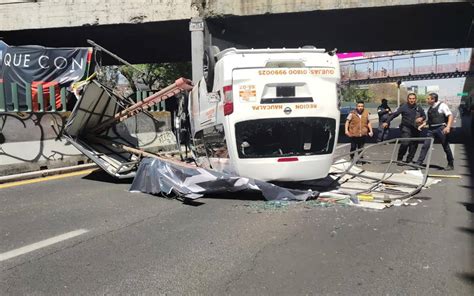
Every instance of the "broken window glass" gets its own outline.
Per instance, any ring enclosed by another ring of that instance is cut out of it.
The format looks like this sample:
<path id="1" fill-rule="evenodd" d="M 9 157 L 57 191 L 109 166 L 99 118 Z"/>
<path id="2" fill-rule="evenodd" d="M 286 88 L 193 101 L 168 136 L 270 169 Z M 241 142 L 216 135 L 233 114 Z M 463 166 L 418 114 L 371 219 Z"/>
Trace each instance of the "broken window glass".
<path id="1" fill-rule="evenodd" d="M 262 119 L 240 122 L 235 125 L 236 133 L 236 142 L 239 158 L 257 158 L 276 157 L 299 156 L 328 154 L 332 153 L 335 139 L 335 119 L 318 117 L 305 117 L 301 118 L 280 118 Z"/>

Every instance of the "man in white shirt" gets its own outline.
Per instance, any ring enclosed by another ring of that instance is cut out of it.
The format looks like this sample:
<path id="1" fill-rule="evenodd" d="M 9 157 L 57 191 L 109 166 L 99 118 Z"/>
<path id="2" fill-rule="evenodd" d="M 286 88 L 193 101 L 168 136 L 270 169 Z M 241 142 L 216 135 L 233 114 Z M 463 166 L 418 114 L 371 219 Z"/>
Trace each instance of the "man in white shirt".
<path id="1" fill-rule="evenodd" d="M 448 165 L 444 170 L 453 170 L 454 168 L 453 164 L 454 160 L 452 152 L 449 145 L 448 136 L 450 132 L 453 122 L 453 117 L 452 113 L 449 108 L 445 103 L 438 102 L 438 96 L 435 92 L 428 95 L 427 101 L 430 107 L 427 113 L 427 117 L 428 129 L 427 137 L 433 137 L 434 139 L 438 138 L 439 139 L 446 154 Z M 429 141 L 425 141 L 422 148 L 418 159 L 416 163 L 421 166 L 427 154 L 429 147 Z"/>

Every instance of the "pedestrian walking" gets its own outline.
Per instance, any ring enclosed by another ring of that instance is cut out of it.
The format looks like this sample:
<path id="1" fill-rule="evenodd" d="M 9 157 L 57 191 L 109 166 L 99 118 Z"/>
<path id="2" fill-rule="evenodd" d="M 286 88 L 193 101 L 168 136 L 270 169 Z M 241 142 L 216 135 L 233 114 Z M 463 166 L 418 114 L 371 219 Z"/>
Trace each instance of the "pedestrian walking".
<path id="1" fill-rule="evenodd" d="M 454 158 L 449 145 L 449 135 L 453 122 L 453 115 L 447 104 L 438 101 L 438 94 L 432 93 L 427 96 L 427 101 L 430 106 L 427 112 L 427 122 L 428 128 L 427 137 L 431 137 L 440 141 L 446 155 L 448 164 L 445 170 L 454 170 Z M 417 164 L 421 166 L 427 154 L 430 145 L 430 141 L 426 140 L 422 147 L 417 163 Z"/>
<path id="2" fill-rule="evenodd" d="M 351 161 L 354 157 L 354 151 L 363 148 L 365 144 L 366 137 L 368 136 L 373 137 L 373 131 L 369 119 L 369 111 L 365 110 L 365 106 L 363 101 L 357 101 L 356 109 L 351 111 L 348 115 L 345 124 L 345 133 L 350 139 L 351 146 L 350 149 L 351 155 L 350 153 Z"/>
<path id="3" fill-rule="evenodd" d="M 420 136 L 420 131 L 418 128 L 426 119 L 426 115 L 423 109 L 417 103 L 417 98 L 415 93 L 409 93 L 407 97 L 407 102 L 399 107 L 396 111 L 391 114 L 383 125 L 384 128 L 388 128 L 391 121 L 400 115 L 402 115 L 401 123 L 399 127 L 401 132 L 401 138 L 416 138 Z M 405 163 L 412 163 L 417 149 L 418 143 L 417 141 L 401 141 L 397 157 L 398 165 L 403 165 L 403 159 L 408 149 L 408 154 Z"/>
<path id="4" fill-rule="evenodd" d="M 390 125 L 386 128 L 383 127 L 383 123 L 385 123 L 390 115 L 392 114 L 391 109 L 388 105 L 388 103 L 387 99 L 383 98 L 381 101 L 381 105 L 377 107 L 377 111 L 379 119 L 378 125 L 377 142 L 381 142 L 387 140 L 388 138 Z"/>

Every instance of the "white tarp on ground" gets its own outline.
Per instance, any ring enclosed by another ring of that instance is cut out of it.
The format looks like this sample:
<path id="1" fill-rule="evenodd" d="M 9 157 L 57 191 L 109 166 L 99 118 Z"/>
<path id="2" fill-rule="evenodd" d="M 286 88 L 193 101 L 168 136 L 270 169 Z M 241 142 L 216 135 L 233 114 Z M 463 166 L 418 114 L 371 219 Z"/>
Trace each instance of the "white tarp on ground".
<path id="1" fill-rule="evenodd" d="M 318 191 L 306 191 L 283 188 L 267 182 L 232 175 L 218 172 L 197 167 L 193 167 L 176 164 L 156 158 L 145 158 L 141 162 L 131 187 L 130 191 L 137 191 L 157 195 L 167 195 L 174 194 L 185 198 L 194 199 L 201 197 L 205 194 L 233 192 L 252 190 L 260 191 L 266 200 L 289 200 L 304 201 L 318 197 Z"/>

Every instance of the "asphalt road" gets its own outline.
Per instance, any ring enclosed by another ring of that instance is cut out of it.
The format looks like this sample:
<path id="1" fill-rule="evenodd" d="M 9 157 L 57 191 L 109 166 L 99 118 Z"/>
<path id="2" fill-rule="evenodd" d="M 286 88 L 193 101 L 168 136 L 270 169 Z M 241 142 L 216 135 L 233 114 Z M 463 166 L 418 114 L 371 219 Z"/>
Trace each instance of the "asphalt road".
<path id="1" fill-rule="evenodd" d="M 474 295 L 473 221 L 474 163 L 473 145 L 455 144 L 455 174 L 461 175 L 462 179 L 447 179 L 418 194 L 415 199 L 421 201 L 417 206 L 391 208 L 379 211 L 340 206 L 318 207 L 310 203 L 297 203 L 275 207 L 264 202 L 259 195 L 238 194 L 214 196 L 200 199 L 195 204 L 185 204 L 177 200 L 128 192 L 130 182 L 116 182 L 102 172 L 4 188 L 0 192 L 0 295 L 100 294 L 239 295 L 304 295 L 309 294 L 338 295 Z M 31 251 L 24 248 L 64 234 L 74 236 Z M 434 163 L 445 164 L 441 147 L 435 146 Z"/>

